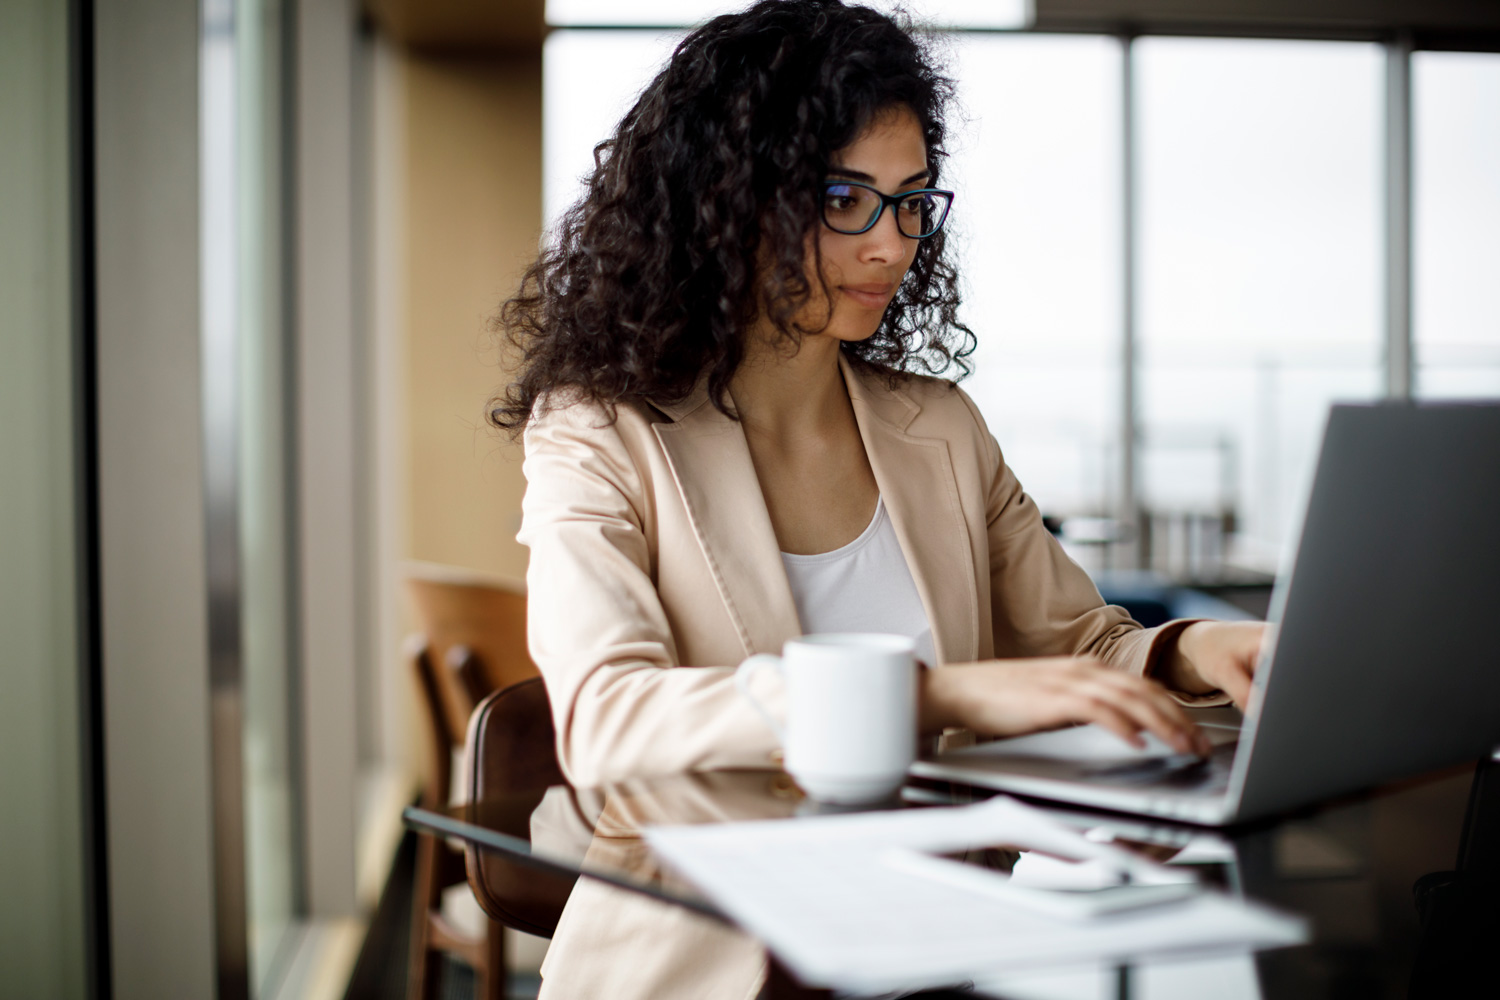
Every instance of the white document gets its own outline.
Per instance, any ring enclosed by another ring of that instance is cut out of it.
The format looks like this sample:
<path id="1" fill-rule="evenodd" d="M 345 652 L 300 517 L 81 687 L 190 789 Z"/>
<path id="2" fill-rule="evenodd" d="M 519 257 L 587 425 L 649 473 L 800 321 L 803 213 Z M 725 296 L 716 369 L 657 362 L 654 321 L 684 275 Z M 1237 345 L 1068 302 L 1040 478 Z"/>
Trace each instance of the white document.
<path id="1" fill-rule="evenodd" d="M 1306 941 L 1304 921 L 1206 889 L 1171 902 L 1085 917 L 1067 907 L 1028 906 L 1030 895 L 1052 884 L 1036 874 L 1015 881 L 1025 894 L 1003 892 L 1003 873 L 972 867 L 972 886 L 952 877 L 934 877 L 921 866 L 891 862 L 907 851 L 935 855 L 1004 844 L 1026 849 L 1021 868 L 1036 873 L 1056 864 L 1088 871 L 1091 884 L 1128 881 L 1132 886 L 1192 881 L 1191 871 L 1156 864 L 1108 843 L 1096 842 L 1027 805 L 1002 797 L 975 806 L 866 813 L 800 819 L 647 829 L 644 837 L 658 856 L 688 879 L 743 928 L 763 941 L 793 973 L 809 985 L 875 993 L 983 981 L 1005 972 L 1042 966 L 1208 949 L 1242 951 Z"/>
<path id="2" fill-rule="evenodd" d="M 975 982 L 980 993 L 1002 996 L 1009 1000 L 1118 1000 L 1122 995 L 1137 1000 L 1263 1000 L 1253 954 L 1246 953 L 1176 956 L 1137 963 L 1123 968 L 1112 963 L 1077 963 L 1062 969 L 1005 973 Z"/>

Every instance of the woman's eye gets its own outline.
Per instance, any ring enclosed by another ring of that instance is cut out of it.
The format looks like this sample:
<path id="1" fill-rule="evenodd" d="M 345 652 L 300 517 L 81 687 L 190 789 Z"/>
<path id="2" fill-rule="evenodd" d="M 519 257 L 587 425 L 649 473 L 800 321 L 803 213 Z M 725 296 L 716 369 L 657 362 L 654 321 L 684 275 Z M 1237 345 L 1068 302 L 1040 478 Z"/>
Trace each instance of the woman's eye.
<path id="1" fill-rule="evenodd" d="M 851 195 L 829 194 L 826 203 L 828 208 L 832 210 L 841 212 L 851 210 L 854 206 L 857 200 Z"/>
<path id="2" fill-rule="evenodd" d="M 915 216 L 920 214 L 925 206 L 926 195 L 916 195 L 905 199 L 901 203 L 901 210 L 907 214 Z"/>

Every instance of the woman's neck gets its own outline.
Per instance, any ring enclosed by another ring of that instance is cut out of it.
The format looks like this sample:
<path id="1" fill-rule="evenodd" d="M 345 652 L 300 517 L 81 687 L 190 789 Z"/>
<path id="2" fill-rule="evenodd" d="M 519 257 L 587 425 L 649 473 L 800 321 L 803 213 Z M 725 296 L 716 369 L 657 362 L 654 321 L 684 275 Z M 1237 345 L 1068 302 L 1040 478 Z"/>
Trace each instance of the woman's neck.
<path id="1" fill-rule="evenodd" d="M 818 436 L 852 418 L 852 408 L 839 366 L 840 341 L 832 337 L 813 335 L 804 337 L 795 353 L 789 353 L 784 341 L 776 342 L 767 337 L 752 335 L 748 340 L 745 358 L 730 383 L 730 396 L 747 432 L 783 441 L 810 433 Z"/>

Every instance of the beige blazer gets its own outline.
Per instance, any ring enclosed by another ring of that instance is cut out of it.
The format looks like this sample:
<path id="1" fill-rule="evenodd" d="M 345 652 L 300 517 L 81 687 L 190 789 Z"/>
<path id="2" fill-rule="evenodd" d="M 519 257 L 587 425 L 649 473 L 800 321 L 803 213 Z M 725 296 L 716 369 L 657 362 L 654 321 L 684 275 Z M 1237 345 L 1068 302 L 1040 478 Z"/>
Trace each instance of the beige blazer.
<path id="1" fill-rule="evenodd" d="M 752 653 L 774 651 L 802 631 L 742 428 L 715 410 L 702 390 L 682 403 L 668 407 L 622 406 L 614 424 L 590 404 L 562 406 L 540 412 L 525 433 L 527 489 L 520 540 L 531 548 L 528 627 L 531 652 L 548 685 L 563 768 L 574 785 L 587 786 L 682 770 L 770 765 L 775 736 L 732 686 L 732 668 Z M 940 663 L 1053 654 L 1092 654 L 1133 673 L 1144 673 L 1179 622 L 1144 631 L 1119 608 L 1104 605 L 1089 577 L 1056 545 L 967 395 L 946 382 L 913 376 L 894 389 L 845 365 L 843 372 L 869 461 L 926 611 Z M 764 976 L 764 953 L 754 940 L 690 912 L 585 878 L 571 896 L 544 965 L 543 997 L 553 1000 L 607 996 L 626 1000 L 750 1000 Z M 640 800 L 618 788 L 608 793 L 620 830 L 600 838 L 593 829 L 577 849 L 618 868 L 637 847 L 626 831 L 659 817 Z M 761 671 L 759 696 L 777 706 L 783 702 L 775 674 Z"/>
<path id="2" fill-rule="evenodd" d="M 752 1000 L 759 991 L 765 968 L 765 952 L 755 940 L 724 924 L 681 907 L 587 878 L 577 881 L 542 964 L 543 1000 Z M 689 892 L 670 871 L 663 871 L 640 835 L 645 826 L 731 822 L 784 817 L 793 813 L 795 798 L 770 792 L 772 785 L 789 781 L 778 773 L 696 772 L 656 781 L 613 785 L 605 792 L 571 791 L 555 796 L 550 792 L 532 819 L 533 847 L 547 856 L 579 857 L 584 864 L 659 886 L 674 895 Z"/>
<path id="3" fill-rule="evenodd" d="M 612 424 L 595 405 L 576 403 L 541 409 L 525 431 L 525 493 L 520 541 L 530 547 L 528 628 L 531 653 L 545 678 L 557 727 L 559 759 L 571 782 L 584 786 L 682 770 L 770 765 L 776 738 L 732 684 L 733 668 L 752 653 L 774 652 L 802 630 L 742 427 L 713 408 L 702 388 L 681 404 L 621 406 Z M 895 388 L 844 363 L 843 373 L 871 467 L 932 628 L 940 663 L 1059 654 L 1091 654 L 1134 674 L 1144 674 L 1180 622 L 1145 631 L 1120 608 L 1105 605 L 1090 579 L 1049 534 L 967 394 L 945 381 L 912 375 Z M 774 672 L 760 671 L 762 699 L 779 708 L 784 697 Z"/>

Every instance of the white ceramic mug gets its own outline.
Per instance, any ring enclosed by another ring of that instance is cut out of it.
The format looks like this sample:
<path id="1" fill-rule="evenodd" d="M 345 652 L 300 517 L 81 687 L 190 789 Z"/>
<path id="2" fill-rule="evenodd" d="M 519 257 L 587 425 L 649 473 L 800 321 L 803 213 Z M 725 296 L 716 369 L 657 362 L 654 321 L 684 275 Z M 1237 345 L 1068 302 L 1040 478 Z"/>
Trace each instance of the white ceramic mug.
<path id="1" fill-rule="evenodd" d="M 736 685 L 776 732 L 785 752 L 785 768 L 809 796 L 825 802 L 854 803 L 882 800 L 900 787 L 915 756 L 917 719 L 917 679 L 913 640 L 903 636 L 860 633 L 831 633 L 804 636 L 785 642 L 782 657 L 762 653 L 744 660 L 736 672 Z M 787 689 L 787 720 L 784 728 L 754 696 L 749 687 L 753 674 L 763 667 L 781 672 Z"/>

